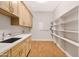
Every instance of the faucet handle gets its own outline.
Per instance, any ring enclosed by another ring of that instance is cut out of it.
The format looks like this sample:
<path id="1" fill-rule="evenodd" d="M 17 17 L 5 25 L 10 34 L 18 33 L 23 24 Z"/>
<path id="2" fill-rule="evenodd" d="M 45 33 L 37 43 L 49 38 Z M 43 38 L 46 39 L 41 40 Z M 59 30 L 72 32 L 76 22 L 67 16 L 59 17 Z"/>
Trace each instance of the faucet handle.
<path id="1" fill-rule="evenodd" d="M 13 34 L 9 33 L 6 35 L 10 36 Z"/>
<path id="2" fill-rule="evenodd" d="M 3 31 L 2 36 L 4 36 L 4 32 Z"/>

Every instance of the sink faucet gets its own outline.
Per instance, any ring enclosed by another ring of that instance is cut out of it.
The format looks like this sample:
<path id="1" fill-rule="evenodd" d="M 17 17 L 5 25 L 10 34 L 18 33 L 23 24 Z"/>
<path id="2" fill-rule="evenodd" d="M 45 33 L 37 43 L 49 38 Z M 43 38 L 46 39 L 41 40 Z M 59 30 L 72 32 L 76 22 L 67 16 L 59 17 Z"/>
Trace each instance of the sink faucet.
<path id="1" fill-rule="evenodd" d="M 2 40 L 4 40 L 5 35 L 4 31 L 2 35 Z M 13 34 L 9 33 L 6 35 L 10 36 Z"/>
<path id="2" fill-rule="evenodd" d="M 5 37 L 4 33 L 4 31 L 2 35 L 2 40 L 4 40 L 4 35 Z"/>

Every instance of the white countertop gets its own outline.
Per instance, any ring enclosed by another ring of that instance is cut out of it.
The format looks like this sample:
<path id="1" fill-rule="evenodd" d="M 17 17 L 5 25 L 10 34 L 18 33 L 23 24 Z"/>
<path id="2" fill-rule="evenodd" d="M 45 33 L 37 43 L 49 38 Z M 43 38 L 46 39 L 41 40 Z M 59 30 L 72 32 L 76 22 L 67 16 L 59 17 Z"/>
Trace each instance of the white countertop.
<path id="1" fill-rule="evenodd" d="M 12 43 L 0 43 L 0 55 L 4 53 L 10 49 L 14 46 L 21 42 L 22 41 L 26 39 L 24 38 L 29 38 L 27 37 L 31 36 L 31 34 L 21 34 L 14 37 L 20 38 L 22 38 Z"/>

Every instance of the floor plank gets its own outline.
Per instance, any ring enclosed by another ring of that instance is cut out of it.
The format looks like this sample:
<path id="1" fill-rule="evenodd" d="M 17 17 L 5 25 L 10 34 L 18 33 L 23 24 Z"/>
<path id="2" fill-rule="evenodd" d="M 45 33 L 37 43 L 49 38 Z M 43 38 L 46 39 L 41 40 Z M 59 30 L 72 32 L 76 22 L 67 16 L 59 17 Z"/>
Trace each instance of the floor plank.
<path id="1" fill-rule="evenodd" d="M 32 47 L 30 52 L 28 56 L 31 57 L 65 57 L 66 56 L 65 53 L 62 52 L 56 45 L 56 44 L 50 41 L 33 41 L 32 43 Z"/>

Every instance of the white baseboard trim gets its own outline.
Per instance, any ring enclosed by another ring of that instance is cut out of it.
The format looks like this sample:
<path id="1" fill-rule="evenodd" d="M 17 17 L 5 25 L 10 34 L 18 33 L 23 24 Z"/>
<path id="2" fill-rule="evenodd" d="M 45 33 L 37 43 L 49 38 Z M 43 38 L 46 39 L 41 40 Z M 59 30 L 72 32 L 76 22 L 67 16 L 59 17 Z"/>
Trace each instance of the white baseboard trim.
<path id="1" fill-rule="evenodd" d="M 60 50 L 61 49 L 68 57 L 72 57 L 69 53 L 62 48 L 61 47 L 60 45 L 56 43 Z"/>
<path id="2" fill-rule="evenodd" d="M 53 41 L 53 39 L 32 39 L 32 41 Z"/>

